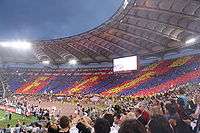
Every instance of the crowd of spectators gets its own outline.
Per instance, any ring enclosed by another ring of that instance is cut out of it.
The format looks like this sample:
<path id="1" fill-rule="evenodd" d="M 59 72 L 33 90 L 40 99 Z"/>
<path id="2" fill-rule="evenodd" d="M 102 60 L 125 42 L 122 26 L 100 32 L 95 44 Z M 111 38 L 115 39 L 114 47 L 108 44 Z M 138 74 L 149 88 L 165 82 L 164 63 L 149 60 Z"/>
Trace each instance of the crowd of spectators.
<path id="1" fill-rule="evenodd" d="M 51 95 L 23 96 L 17 95 L 13 96 L 12 100 L 8 98 L 6 99 L 7 103 L 16 103 L 29 113 L 28 114 L 37 116 L 39 121 L 26 125 L 25 123 L 21 122 L 16 123 L 16 127 L 14 127 L 12 132 L 20 133 L 20 132 L 43 133 L 47 132 L 52 133 L 57 133 L 61 132 L 66 133 L 199 133 L 200 117 L 200 84 L 187 84 L 175 88 L 172 90 L 158 94 L 153 96 L 136 98 L 130 97 L 119 97 L 115 96 L 109 97 L 104 97 L 99 95 L 79 96 L 72 96 L 60 97 Z M 65 102 L 69 103 L 74 104 L 75 109 L 73 114 L 66 115 L 62 115 L 59 111 L 42 108 L 37 105 L 30 105 L 30 99 L 37 100 L 38 104 L 42 104 L 45 100 L 56 103 L 55 101 L 64 103 Z M 2 132 L 9 133 L 12 129 L 9 124 L 4 130 L 3 128 Z M 24 101 L 19 102 L 23 97 Z M 24 113 L 25 116 L 28 113 Z M 33 109 L 28 109 L 31 107 Z"/>

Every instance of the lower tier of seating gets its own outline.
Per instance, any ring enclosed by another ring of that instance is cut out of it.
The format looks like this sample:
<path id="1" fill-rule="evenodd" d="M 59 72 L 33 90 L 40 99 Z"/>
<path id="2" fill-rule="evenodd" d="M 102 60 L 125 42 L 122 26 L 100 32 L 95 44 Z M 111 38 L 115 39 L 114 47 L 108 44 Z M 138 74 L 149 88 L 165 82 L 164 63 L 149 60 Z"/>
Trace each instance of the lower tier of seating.
<path id="1" fill-rule="evenodd" d="M 61 71 L 56 73 L 38 72 L 28 73 L 24 72 L 19 74 L 20 73 L 13 73 L 7 74 L 8 78 L 8 83 L 11 91 L 21 94 L 34 94 L 51 93 L 64 95 L 65 94 L 101 94 L 107 96 L 117 95 L 124 96 L 147 96 L 166 91 L 176 86 L 190 82 L 198 82 L 200 79 L 200 56 L 187 56 L 171 60 L 162 61 L 148 65 L 149 66 L 141 67 L 138 71 L 126 73 L 114 73 L 110 70 L 106 72 L 96 71 L 93 74 L 90 70 L 90 73 L 84 72 L 79 74 L 71 73 L 65 73 Z"/>

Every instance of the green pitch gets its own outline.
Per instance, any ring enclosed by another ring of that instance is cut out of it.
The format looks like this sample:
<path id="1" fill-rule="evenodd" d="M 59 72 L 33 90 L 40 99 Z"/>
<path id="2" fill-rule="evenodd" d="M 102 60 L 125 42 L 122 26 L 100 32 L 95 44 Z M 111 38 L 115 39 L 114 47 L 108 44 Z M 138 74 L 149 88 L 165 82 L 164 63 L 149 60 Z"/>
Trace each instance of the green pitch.
<path id="1" fill-rule="evenodd" d="M 6 124 L 10 124 L 12 126 L 10 127 L 15 127 L 15 126 L 18 120 L 20 123 L 26 122 L 24 123 L 29 124 L 35 121 L 37 121 L 37 118 L 33 116 L 28 117 L 21 115 L 13 113 L 12 115 L 12 119 L 10 121 L 7 117 L 6 119 L 6 112 L 2 110 L 0 110 L 0 128 L 4 128 L 8 125 Z"/>

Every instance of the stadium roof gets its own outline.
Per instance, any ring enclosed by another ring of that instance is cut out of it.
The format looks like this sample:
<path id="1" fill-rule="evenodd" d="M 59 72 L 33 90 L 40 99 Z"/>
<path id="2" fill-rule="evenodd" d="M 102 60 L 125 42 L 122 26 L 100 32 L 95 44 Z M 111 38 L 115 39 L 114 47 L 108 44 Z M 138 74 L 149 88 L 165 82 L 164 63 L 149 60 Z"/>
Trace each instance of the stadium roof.
<path id="1" fill-rule="evenodd" d="M 104 23 L 96 28 L 81 34 L 70 37 L 48 40 L 34 41 L 33 49 L 33 53 L 38 60 L 42 61 L 49 60 L 55 63 L 63 63 L 73 58 L 75 58 L 82 63 L 99 62 L 110 62 L 114 58 L 129 56 L 133 55 L 137 55 L 141 57 L 148 56 L 154 54 L 158 54 L 164 53 L 168 51 L 175 50 L 185 47 L 193 44 L 185 43 L 194 37 L 197 41 L 194 43 L 198 43 L 198 37 L 200 33 L 200 1 L 196 0 L 129 0 L 125 0 L 124 4 L 120 8 L 113 16 L 110 20 Z"/>

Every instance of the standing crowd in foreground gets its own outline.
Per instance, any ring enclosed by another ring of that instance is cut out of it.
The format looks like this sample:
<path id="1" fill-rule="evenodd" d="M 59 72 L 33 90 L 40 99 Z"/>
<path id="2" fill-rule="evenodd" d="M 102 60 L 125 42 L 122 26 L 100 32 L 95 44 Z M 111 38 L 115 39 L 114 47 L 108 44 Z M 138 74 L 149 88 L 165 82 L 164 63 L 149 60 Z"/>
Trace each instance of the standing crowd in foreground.
<path id="1" fill-rule="evenodd" d="M 38 109 L 41 111 L 37 114 L 34 114 L 38 117 L 38 121 L 27 125 L 25 123 L 21 122 L 16 123 L 16 127 L 12 128 L 8 124 L 8 127 L 2 130 L 2 132 L 9 133 L 22 133 L 20 132 L 29 133 L 94 133 L 200 133 L 199 129 L 200 127 L 200 86 L 196 84 L 189 84 L 180 86 L 170 91 L 164 93 L 158 94 L 154 96 L 134 99 L 131 98 L 121 97 L 104 98 L 100 97 L 97 102 L 86 102 L 88 98 L 87 96 L 79 96 L 77 106 L 74 114 L 67 116 L 58 116 L 62 113 L 53 114 L 49 111 L 45 109 Z M 95 104 L 95 106 L 91 106 L 91 104 Z M 100 103 L 101 107 L 98 107 Z"/>

